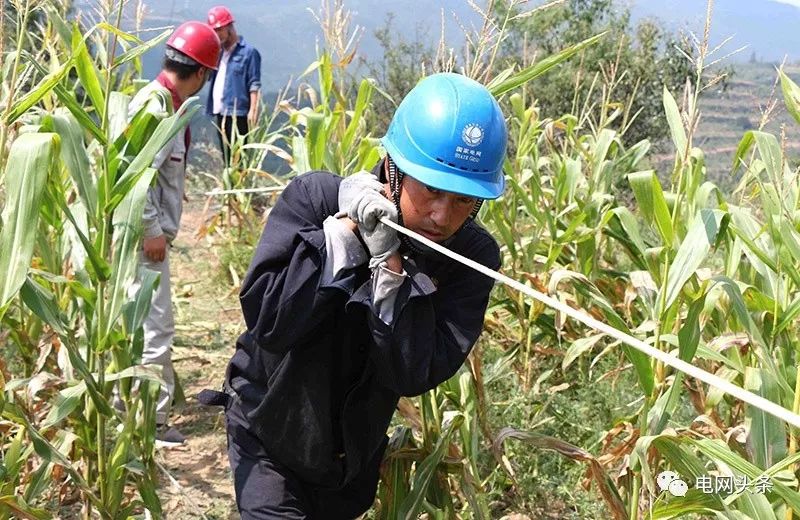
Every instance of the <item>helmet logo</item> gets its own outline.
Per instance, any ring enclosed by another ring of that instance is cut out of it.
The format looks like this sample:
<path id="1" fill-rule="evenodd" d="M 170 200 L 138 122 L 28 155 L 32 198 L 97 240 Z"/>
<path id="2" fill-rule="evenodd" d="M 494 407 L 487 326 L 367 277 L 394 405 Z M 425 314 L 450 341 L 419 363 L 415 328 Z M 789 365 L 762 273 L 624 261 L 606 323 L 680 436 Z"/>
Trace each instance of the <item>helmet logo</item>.
<path id="1" fill-rule="evenodd" d="M 186 42 L 184 38 L 180 37 L 175 37 L 172 43 L 172 46 L 177 49 L 182 49 L 184 46 Z"/>
<path id="2" fill-rule="evenodd" d="M 480 145 L 484 137 L 484 132 L 481 126 L 475 123 L 471 123 L 466 125 L 462 131 L 462 141 L 469 146 L 474 147 Z"/>

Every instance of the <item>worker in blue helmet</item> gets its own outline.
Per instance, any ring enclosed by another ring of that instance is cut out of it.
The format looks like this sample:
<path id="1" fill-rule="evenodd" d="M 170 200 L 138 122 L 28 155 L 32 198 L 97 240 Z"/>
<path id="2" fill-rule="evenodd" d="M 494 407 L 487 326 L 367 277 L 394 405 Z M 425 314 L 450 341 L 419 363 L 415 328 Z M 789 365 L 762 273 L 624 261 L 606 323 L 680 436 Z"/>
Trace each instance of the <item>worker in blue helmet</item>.
<path id="1" fill-rule="evenodd" d="M 505 186 L 502 171 L 507 135 L 504 119 L 497 102 L 481 84 L 456 74 L 436 74 L 423 79 L 402 101 L 382 142 L 388 154 L 372 170 L 343 178 L 328 172 L 310 172 L 292 179 L 271 211 L 239 295 L 247 329 L 239 338 L 220 393 L 206 389 L 199 397 L 201 402 L 225 406 L 229 453 L 239 511 L 243 519 L 352 519 L 367 511 L 374 501 L 391 418 L 401 396 L 416 396 L 436 387 L 457 373 L 480 334 L 493 280 L 401 236 L 380 220 L 388 218 L 496 271 L 501 264 L 498 243 L 473 219 L 483 200 L 500 196 Z"/>

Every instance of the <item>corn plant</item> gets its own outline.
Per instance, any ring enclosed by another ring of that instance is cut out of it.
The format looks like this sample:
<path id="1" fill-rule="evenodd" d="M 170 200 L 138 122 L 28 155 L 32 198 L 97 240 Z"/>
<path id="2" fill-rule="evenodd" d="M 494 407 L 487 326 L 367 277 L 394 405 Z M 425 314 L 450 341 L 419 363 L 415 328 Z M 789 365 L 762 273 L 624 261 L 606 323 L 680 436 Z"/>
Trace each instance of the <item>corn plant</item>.
<path id="1" fill-rule="evenodd" d="M 327 52 L 323 52 L 319 58 L 305 71 L 304 76 L 316 71 L 319 79 L 317 90 L 307 84 L 299 88 L 297 107 L 286 106 L 285 110 L 289 117 L 289 122 L 294 131 L 290 143 L 292 159 L 290 165 L 294 173 L 324 169 L 344 175 L 371 167 L 379 160 L 378 142 L 365 127 L 365 112 L 376 87 L 369 78 L 361 80 L 355 100 L 351 108 L 347 91 L 341 82 L 336 81 L 337 71 L 347 64 L 334 63 Z"/>
<path id="2" fill-rule="evenodd" d="M 164 40 L 166 32 L 146 42 L 118 28 L 124 2 L 117 4 L 115 23 L 101 22 L 85 31 L 52 13 L 48 17 L 52 38 L 47 43 L 49 62 L 28 61 L 25 69 L 42 73 L 37 84 L 13 100 L 2 124 L 18 133 L 3 164 L 5 201 L 0 232 L 0 319 L 10 334 L 4 338 L 8 350 L 14 344 L 36 346 L 38 358 L 22 379 L 4 380 L 1 437 L 3 482 L 0 486 L 0 517 L 48 518 L 41 506 L 59 498 L 52 493 L 61 486 L 75 490 L 65 495 L 82 501 L 84 517 L 125 518 L 144 508 L 160 515 L 160 505 L 155 492 L 154 433 L 159 374 L 139 365 L 142 345 L 141 328 L 158 275 L 144 270 L 138 272 L 143 286 L 135 295 L 127 292 L 137 273 L 137 255 L 145 196 L 156 172 L 150 166 L 156 153 L 186 125 L 199 106 L 191 99 L 174 114 L 162 119 L 144 109 L 127 121 L 129 94 L 116 90 L 119 85 L 129 91 L 130 69 L 141 54 Z M 113 388 L 117 385 L 127 413 L 118 412 L 111 406 Z M 133 379 L 142 382 L 137 393 L 131 390 Z M 78 90 L 86 93 L 81 100 L 75 95 Z M 129 486 L 135 486 L 139 495 L 133 495 Z"/>
<path id="3" fill-rule="evenodd" d="M 735 169 L 746 166 L 739 206 L 731 205 L 716 186 L 705 180 L 704 153 L 691 144 L 699 113 L 695 109 L 702 87 L 693 86 L 682 111 L 670 93 L 664 91 L 664 105 L 677 155 L 667 190 L 654 170 L 635 170 L 647 147 L 634 146 L 633 160 L 610 170 L 629 183 L 637 204 L 638 214 L 608 198 L 602 184 L 587 181 L 599 170 L 568 158 L 571 153 L 542 157 L 538 150 L 552 142 L 555 128 L 569 136 L 579 118 L 569 118 L 541 131 L 541 142 L 517 140 L 524 166 L 510 169 L 517 175 L 526 175 L 528 198 L 517 198 L 518 187 L 512 178 L 513 192 L 486 213 L 505 243 L 508 261 L 534 284 L 652 343 L 796 411 L 795 335 L 783 333 L 793 326 L 797 259 L 794 255 L 797 175 L 790 170 L 777 138 L 759 131 L 746 134 L 735 157 Z M 698 388 L 659 364 L 625 354 L 636 374 L 643 400 L 627 428 L 612 428 L 608 438 L 625 432 L 624 449 L 610 459 L 620 464 L 618 484 L 630 518 L 671 518 L 692 513 L 714 513 L 721 518 L 744 514 L 754 518 L 790 518 L 797 507 L 797 482 L 791 469 L 796 461 L 796 442 L 780 421 L 723 396 L 717 390 Z M 776 480 L 773 491 L 762 496 L 750 493 L 708 494 L 692 491 L 685 497 L 670 497 L 656 488 L 652 476 L 667 465 L 693 483 L 704 474 L 745 476 L 753 480 L 766 475 Z M 534 342 L 568 340 L 562 370 L 603 342 L 603 337 L 583 329 L 568 328 L 559 317 L 530 304 L 528 321 L 536 320 Z M 575 212 L 586 204 L 558 205 L 564 194 L 580 193 L 583 181 L 597 201 L 607 200 L 595 220 Z M 505 294 L 503 313 L 489 325 L 503 327 L 502 320 L 520 308 L 513 326 L 524 330 L 525 301 L 509 303 L 515 295 Z M 672 420 L 685 390 L 699 415 L 692 426 L 680 426 Z M 796 113 L 797 89 L 785 75 L 782 79 L 788 111 Z M 590 159 L 603 139 L 601 130 L 574 155 Z M 535 118 L 535 109 L 523 110 L 518 100 L 513 112 L 515 121 Z M 695 85 L 702 84 L 704 49 L 700 48 Z M 543 182 L 536 172 L 553 167 L 560 173 Z M 555 266 L 548 283 L 534 269 Z M 520 222 L 532 240 L 517 242 Z M 746 207 L 748 197 L 758 197 L 759 206 Z M 586 222 L 594 222 L 594 228 L 582 229 Z"/>
<path id="4" fill-rule="evenodd" d="M 224 137 L 226 144 L 231 148 L 220 177 L 212 176 L 220 191 L 227 192 L 222 196 L 221 209 L 207 224 L 205 232 L 213 232 L 220 223 L 229 228 L 235 225 L 239 227 L 249 226 L 254 222 L 248 217 L 252 207 L 254 194 L 263 188 L 273 187 L 277 189 L 285 185 L 285 180 L 272 173 L 263 170 L 264 164 L 270 153 L 282 160 L 291 162 L 291 156 L 284 150 L 288 124 L 281 116 L 290 103 L 285 99 L 286 91 L 280 91 L 271 110 L 263 110 L 255 126 L 245 134 L 240 134 L 235 124 L 232 128 L 232 134 L 230 142 Z"/>
<path id="5" fill-rule="evenodd" d="M 622 502 L 599 463 L 584 451 L 578 456 L 579 449 L 552 437 L 536 437 L 510 430 L 495 437 L 485 421 L 485 396 L 481 379 L 481 364 L 472 356 L 472 371 L 464 371 L 436 389 L 420 397 L 415 408 L 408 401 L 400 410 L 411 424 L 411 428 L 401 427 L 395 430 L 388 449 L 380 491 L 378 514 L 380 518 L 414 518 L 424 510 L 433 518 L 491 518 L 488 496 L 490 491 L 484 484 L 487 478 L 486 472 L 496 473 L 497 465 L 486 468 L 479 464 L 481 443 L 494 442 L 498 460 L 502 460 L 501 445 L 506 437 L 516 435 L 577 460 L 591 461 L 597 480 L 613 511 L 622 510 Z M 529 177 L 518 183 L 512 177 L 513 191 L 500 202 L 488 204 L 482 216 L 486 219 L 497 219 L 500 235 L 510 240 L 504 243 L 516 252 L 530 247 L 534 240 L 518 243 L 515 237 L 525 233 L 517 227 L 516 214 L 523 205 L 522 198 L 530 198 L 529 186 L 541 185 Z M 521 70 L 507 70 L 488 86 L 498 96 L 524 85 L 598 40 L 594 37 Z M 520 162 L 527 162 L 537 139 L 525 141 L 537 133 L 538 122 L 516 135 L 520 137 L 513 145 Z M 516 108 L 520 108 L 521 98 L 517 93 L 510 95 L 510 103 Z M 531 125 L 532 110 L 518 122 L 522 125 Z M 515 270 L 522 264 L 512 260 L 508 270 Z M 621 160 L 628 161 L 636 154 L 632 151 Z M 505 214 L 502 203 L 512 210 Z M 512 302 L 521 303 L 514 294 Z M 517 326 L 530 316 L 526 314 Z M 526 321 L 524 330 L 530 330 Z"/>

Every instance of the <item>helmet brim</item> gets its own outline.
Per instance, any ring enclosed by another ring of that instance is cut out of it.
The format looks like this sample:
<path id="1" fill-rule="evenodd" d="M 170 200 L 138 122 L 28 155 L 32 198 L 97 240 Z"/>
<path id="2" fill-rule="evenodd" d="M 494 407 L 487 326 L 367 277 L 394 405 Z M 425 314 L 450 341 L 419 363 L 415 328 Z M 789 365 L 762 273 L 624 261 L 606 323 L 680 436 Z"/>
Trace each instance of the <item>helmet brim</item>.
<path id="1" fill-rule="evenodd" d="M 400 170 L 420 182 L 433 188 L 480 199 L 496 199 L 503 193 L 505 186 L 505 181 L 503 173 L 499 171 L 495 181 L 484 181 L 473 178 L 467 178 L 454 173 L 450 175 L 445 171 L 417 165 L 406 159 L 392 144 L 390 140 L 383 137 L 381 141 L 388 154 Z"/>
<path id="2" fill-rule="evenodd" d="M 234 23 L 235 21 L 236 20 L 232 20 L 222 23 L 218 22 L 211 24 L 207 24 L 213 29 L 219 29 L 230 25 Z"/>

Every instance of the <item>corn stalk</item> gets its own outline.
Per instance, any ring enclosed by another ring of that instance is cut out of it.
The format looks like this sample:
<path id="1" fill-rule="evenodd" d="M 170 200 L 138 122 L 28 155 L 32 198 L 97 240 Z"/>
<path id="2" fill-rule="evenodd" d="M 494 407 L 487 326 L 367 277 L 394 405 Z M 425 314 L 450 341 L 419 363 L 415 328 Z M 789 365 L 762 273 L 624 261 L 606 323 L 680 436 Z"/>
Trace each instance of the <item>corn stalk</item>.
<path id="1" fill-rule="evenodd" d="M 143 109 L 128 122 L 127 109 L 130 77 L 141 54 L 164 40 L 166 32 L 147 42 L 118 29 L 124 1 L 116 5 L 116 23 L 101 22 L 85 31 L 50 12 L 50 63 L 41 64 L 24 55 L 42 75 L 39 83 L 9 104 L 2 122 L 5 129 L 17 124 L 19 135 L 12 143 L 7 161 L 3 162 L 6 198 L 0 235 L 0 266 L 4 266 L 0 290 L 0 319 L 12 332 L 10 341 L 37 346 L 39 359 L 24 378 L 4 383 L 2 450 L 5 475 L 0 493 L 0 518 L 18 515 L 36 518 L 44 513 L 34 504 L 46 502 L 48 492 L 67 482 L 81 495 L 84 517 L 121 518 L 145 509 L 160 516 L 154 459 L 155 400 L 160 380 L 159 374 L 140 365 L 142 338 L 141 328 L 157 278 L 152 272 L 139 272 L 143 288 L 133 295 L 127 291 L 137 274 L 137 255 L 145 196 L 156 173 L 150 166 L 156 153 L 185 126 L 199 107 L 193 98 L 170 117 L 155 116 Z M 128 412 L 120 413 L 112 405 L 115 385 Z M 139 493 L 132 496 L 126 488 L 133 484 Z M 133 380 L 140 384 L 137 392 L 131 390 Z"/>

